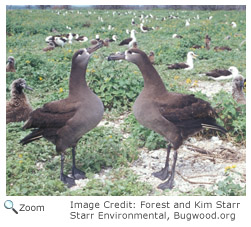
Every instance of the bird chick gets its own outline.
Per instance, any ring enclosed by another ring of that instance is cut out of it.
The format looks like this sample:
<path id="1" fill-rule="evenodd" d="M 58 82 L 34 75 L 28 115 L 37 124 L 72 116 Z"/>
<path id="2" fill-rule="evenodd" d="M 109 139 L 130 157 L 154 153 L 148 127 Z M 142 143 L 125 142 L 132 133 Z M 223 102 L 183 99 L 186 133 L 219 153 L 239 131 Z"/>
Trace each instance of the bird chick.
<path id="1" fill-rule="evenodd" d="M 23 90 L 24 89 L 32 90 L 32 88 L 28 87 L 25 80 L 20 78 L 18 79 L 13 81 L 11 85 L 11 100 L 6 103 L 6 124 L 10 123 L 11 122 L 18 122 L 27 120 L 29 115 L 32 110 L 32 108 L 30 104 L 28 99 L 24 93 Z"/>
<path id="2" fill-rule="evenodd" d="M 15 65 L 15 61 L 13 56 L 9 56 L 7 62 L 6 68 L 6 72 L 16 72 Z"/>
<path id="3" fill-rule="evenodd" d="M 239 74 L 233 78 L 232 85 L 232 95 L 235 100 L 240 104 L 246 104 L 246 100 L 245 95 L 243 90 L 244 86 L 244 77 L 241 75 Z"/>

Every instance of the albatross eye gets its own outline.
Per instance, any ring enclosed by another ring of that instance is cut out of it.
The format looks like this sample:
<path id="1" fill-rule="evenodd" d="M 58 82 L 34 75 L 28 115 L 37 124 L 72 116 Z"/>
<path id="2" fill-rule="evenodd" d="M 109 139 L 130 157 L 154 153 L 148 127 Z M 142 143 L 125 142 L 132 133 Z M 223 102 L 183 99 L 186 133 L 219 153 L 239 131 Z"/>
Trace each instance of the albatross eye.
<path id="1" fill-rule="evenodd" d="M 82 55 L 84 51 L 82 50 L 80 50 L 79 53 L 79 55 Z"/>

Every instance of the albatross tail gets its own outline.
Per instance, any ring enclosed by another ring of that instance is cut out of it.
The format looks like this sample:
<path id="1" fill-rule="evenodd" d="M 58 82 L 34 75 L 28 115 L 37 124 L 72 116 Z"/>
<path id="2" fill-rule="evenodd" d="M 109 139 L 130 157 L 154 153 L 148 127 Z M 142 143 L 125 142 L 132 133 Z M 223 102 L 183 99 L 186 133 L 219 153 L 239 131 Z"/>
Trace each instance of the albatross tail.
<path id="1" fill-rule="evenodd" d="M 38 129 L 35 130 L 30 133 L 30 134 L 23 138 L 20 142 L 23 146 L 24 145 L 39 139 L 43 137 L 42 132 L 42 130 Z"/>
<path id="2" fill-rule="evenodd" d="M 202 124 L 202 128 L 216 130 L 216 131 L 220 131 L 221 133 L 226 134 L 227 132 L 227 130 L 221 126 L 220 126 L 217 124 L 216 123 L 212 124 L 206 124 L 202 123 L 201 126 Z"/>

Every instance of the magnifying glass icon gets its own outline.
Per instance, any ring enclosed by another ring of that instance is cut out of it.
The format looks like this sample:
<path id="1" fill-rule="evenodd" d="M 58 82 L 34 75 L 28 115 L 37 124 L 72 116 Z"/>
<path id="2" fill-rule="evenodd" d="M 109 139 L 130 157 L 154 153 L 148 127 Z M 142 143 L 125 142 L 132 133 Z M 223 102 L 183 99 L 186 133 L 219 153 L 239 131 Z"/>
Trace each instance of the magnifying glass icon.
<path id="1" fill-rule="evenodd" d="M 13 207 L 13 202 L 10 200 L 6 200 L 4 204 L 4 207 L 7 209 L 12 209 L 17 215 L 18 213 Z"/>

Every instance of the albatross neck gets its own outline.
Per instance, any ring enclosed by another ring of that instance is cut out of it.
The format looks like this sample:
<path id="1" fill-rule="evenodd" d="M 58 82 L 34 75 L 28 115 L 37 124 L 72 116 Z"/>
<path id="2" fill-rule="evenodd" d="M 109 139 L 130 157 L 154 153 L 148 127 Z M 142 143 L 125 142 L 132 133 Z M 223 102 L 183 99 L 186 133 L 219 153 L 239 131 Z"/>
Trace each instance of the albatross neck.
<path id="1" fill-rule="evenodd" d="M 79 94 L 77 95 L 79 95 L 81 91 L 83 91 L 87 88 L 88 88 L 85 76 L 86 74 L 87 65 L 85 65 L 84 68 L 78 67 L 76 66 L 72 67 L 71 72 L 70 78 L 69 81 L 69 95 Z"/>
<path id="2" fill-rule="evenodd" d="M 156 94 L 160 92 L 162 93 L 162 92 L 166 91 L 166 88 L 161 78 L 156 70 L 149 61 L 144 64 L 137 65 L 141 72 L 144 79 L 144 89 L 150 90 L 154 90 L 154 91 Z"/>
<path id="3" fill-rule="evenodd" d="M 130 35 L 132 39 L 133 39 L 137 38 L 135 36 L 135 32 L 131 32 L 131 35 Z"/>
<path id="4" fill-rule="evenodd" d="M 187 59 L 187 65 L 189 65 L 189 68 L 193 68 L 193 58 L 190 56 L 188 56 Z"/>

